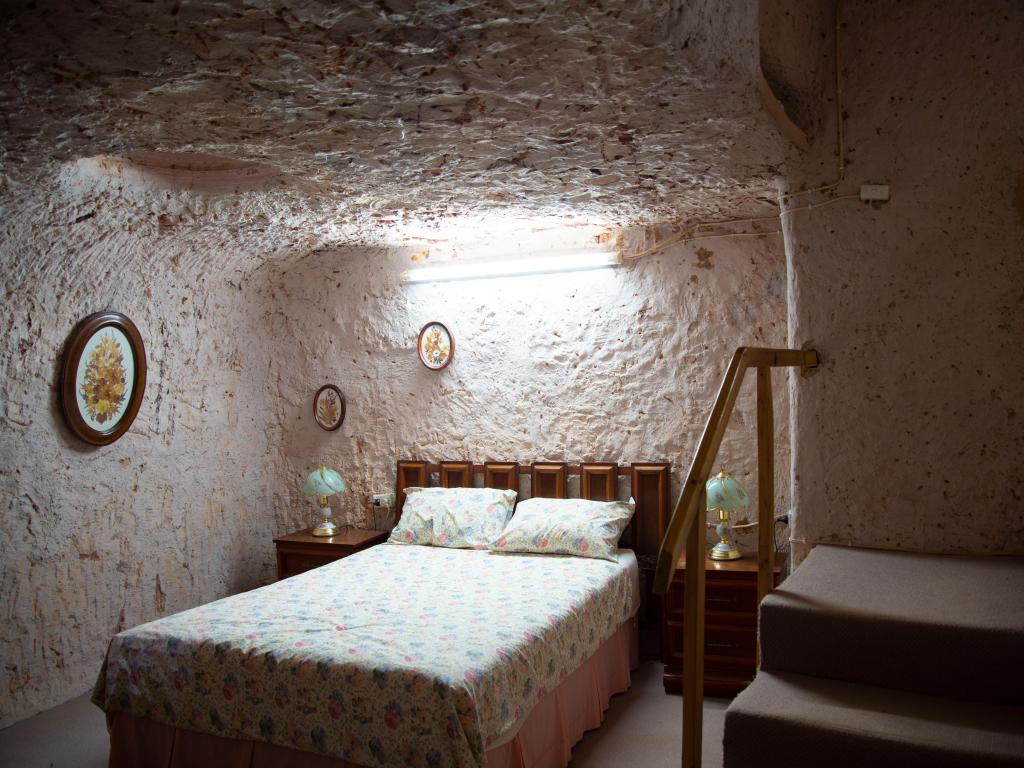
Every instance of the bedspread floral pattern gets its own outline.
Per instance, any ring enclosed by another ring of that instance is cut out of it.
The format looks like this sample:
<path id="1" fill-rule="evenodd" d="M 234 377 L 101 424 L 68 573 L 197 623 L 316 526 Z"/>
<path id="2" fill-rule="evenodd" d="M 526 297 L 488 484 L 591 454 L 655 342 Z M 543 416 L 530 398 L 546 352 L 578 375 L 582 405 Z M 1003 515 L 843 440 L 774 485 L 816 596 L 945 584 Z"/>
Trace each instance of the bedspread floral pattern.
<path id="1" fill-rule="evenodd" d="M 496 554 L 487 551 L 382 545 L 295 577 L 136 627 L 113 637 L 92 700 L 109 713 L 123 711 L 179 727 L 231 737 L 252 739 L 343 758 L 365 766 L 484 766 L 486 748 L 593 653 L 635 610 L 637 598 L 628 570 L 618 563 L 570 557 Z"/>

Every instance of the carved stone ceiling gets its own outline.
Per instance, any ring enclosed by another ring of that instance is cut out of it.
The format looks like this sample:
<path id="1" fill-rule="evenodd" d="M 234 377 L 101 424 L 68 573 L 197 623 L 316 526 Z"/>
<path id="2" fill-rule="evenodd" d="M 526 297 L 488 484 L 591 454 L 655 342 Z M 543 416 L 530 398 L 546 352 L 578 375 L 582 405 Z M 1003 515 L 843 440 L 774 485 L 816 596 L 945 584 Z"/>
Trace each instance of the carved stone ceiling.
<path id="1" fill-rule="evenodd" d="M 757 4 L 744 0 L 730 2 L 481 0 L 296 2 L 283 9 L 263 2 L 39 2 L 6 5 L 0 30 L 0 183 L 8 195 L 58 175 L 63 163 L 91 156 L 153 151 L 202 153 L 273 165 L 283 173 L 270 189 L 235 195 L 233 206 L 281 212 L 291 227 L 307 226 L 338 242 L 385 242 L 407 224 L 514 213 L 616 227 L 761 210 L 789 149 L 758 102 Z"/>

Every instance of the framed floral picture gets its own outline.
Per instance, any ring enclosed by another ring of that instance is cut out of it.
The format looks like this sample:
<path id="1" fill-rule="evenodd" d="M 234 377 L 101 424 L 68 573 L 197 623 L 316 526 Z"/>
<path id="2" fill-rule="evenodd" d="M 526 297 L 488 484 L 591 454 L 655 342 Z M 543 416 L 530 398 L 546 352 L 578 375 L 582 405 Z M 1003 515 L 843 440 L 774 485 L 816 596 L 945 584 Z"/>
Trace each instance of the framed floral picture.
<path id="1" fill-rule="evenodd" d="M 147 368 L 144 344 L 138 329 L 129 318 L 119 312 L 105 311 L 88 316 L 76 326 L 66 345 L 61 388 L 62 407 L 70 427 L 75 434 L 90 444 L 105 445 L 116 441 L 129 429 L 137 414 L 144 394 Z"/>
<path id="2" fill-rule="evenodd" d="M 453 337 L 445 325 L 439 322 L 429 322 L 420 331 L 417 344 L 420 360 L 426 367 L 432 370 L 440 370 L 448 366 L 453 359 L 455 346 Z"/>
<path id="3" fill-rule="evenodd" d="M 338 429 L 344 420 L 346 408 L 344 398 L 341 392 L 336 386 L 328 384 L 320 388 L 315 394 L 313 404 L 314 417 L 318 425 L 324 430 L 331 431 Z"/>

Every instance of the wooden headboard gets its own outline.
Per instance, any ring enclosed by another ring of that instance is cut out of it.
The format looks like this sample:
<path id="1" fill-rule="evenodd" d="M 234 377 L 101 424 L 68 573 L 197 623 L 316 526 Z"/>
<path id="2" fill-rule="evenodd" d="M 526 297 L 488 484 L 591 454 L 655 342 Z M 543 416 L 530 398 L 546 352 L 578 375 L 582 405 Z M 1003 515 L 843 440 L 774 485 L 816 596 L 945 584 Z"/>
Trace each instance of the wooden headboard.
<path id="1" fill-rule="evenodd" d="M 395 522 L 399 519 L 405 498 L 404 488 L 431 486 L 432 477 L 440 487 L 477 487 L 505 488 L 517 491 L 519 500 L 532 497 L 568 498 L 571 486 L 578 486 L 578 497 L 598 501 L 633 497 L 636 504 L 634 517 L 622 537 L 621 546 L 635 550 L 640 566 L 641 592 L 640 634 L 641 654 L 643 658 L 660 658 L 660 620 L 661 600 L 651 592 L 657 554 L 669 515 L 669 501 L 672 465 L 668 462 L 638 462 L 622 466 L 614 462 L 586 462 L 576 465 L 560 462 L 485 462 L 481 464 L 456 460 L 433 463 L 422 460 L 401 460 L 397 462 Z M 620 478 L 624 478 L 623 494 L 619 494 Z"/>

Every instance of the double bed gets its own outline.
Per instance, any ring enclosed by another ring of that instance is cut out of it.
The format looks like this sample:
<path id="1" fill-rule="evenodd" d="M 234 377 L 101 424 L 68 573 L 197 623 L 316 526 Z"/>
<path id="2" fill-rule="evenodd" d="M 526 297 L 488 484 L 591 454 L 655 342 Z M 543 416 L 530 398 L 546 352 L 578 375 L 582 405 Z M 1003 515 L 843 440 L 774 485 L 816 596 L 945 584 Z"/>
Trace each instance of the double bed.
<path id="1" fill-rule="evenodd" d="M 633 549 L 620 548 L 611 559 L 383 544 L 289 579 L 135 627 L 114 637 L 95 688 L 94 701 L 106 711 L 111 732 L 111 766 L 172 765 L 420 766 L 561 767 L 584 731 L 598 726 L 610 695 L 627 689 L 637 654 L 636 624 L 644 575 Z M 628 543 L 651 538 L 649 517 L 664 518 L 659 492 L 638 501 Z"/>

